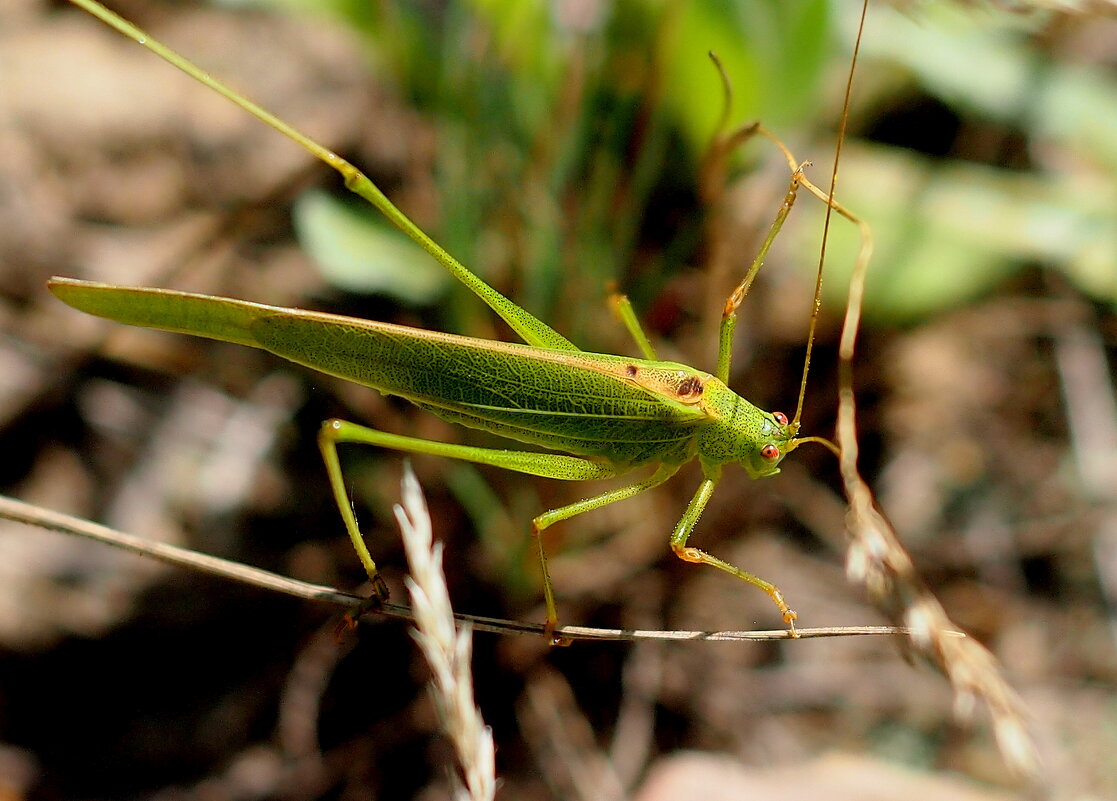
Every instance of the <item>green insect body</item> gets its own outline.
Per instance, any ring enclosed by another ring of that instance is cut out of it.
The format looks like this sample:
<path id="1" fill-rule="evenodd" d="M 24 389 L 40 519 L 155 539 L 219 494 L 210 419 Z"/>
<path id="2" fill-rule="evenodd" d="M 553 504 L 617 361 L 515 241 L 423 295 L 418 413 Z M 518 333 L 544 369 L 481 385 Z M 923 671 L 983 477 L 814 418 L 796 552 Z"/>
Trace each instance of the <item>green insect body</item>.
<path id="1" fill-rule="evenodd" d="M 594 478 L 612 476 L 649 463 L 683 464 L 697 456 L 713 466 L 738 461 L 754 478 L 775 473 L 778 459 L 760 454 L 767 444 L 782 449 L 792 438 L 789 425 L 749 403 L 711 375 L 680 364 L 490 341 L 347 317 L 159 289 L 130 288 L 57 278 L 49 282 L 53 294 L 77 309 L 128 324 L 200 336 L 260 348 L 294 362 L 405 399 L 449 421 L 598 460 L 602 464 Z"/>
<path id="2" fill-rule="evenodd" d="M 667 481 L 684 464 L 698 458 L 704 478 L 670 537 L 671 549 L 683 560 L 715 566 L 763 589 L 777 605 L 793 634 L 796 616 L 773 584 L 686 544 L 727 463 L 739 463 L 753 479 L 776 474 L 780 460 L 800 444 L 821 439 L 798 436 L 798 419 L 760 410 L 727 387 L 736 312 L 793 202 L 801 176 L 796 170 L 787 196 L 751 269 L 726 303 L 722 321 L 717 372 L 713 375 L 678 363 L 659 361 L 625 298 L 613 298 L 618 313 L 646 358 L 587 353 L 496 291 L 454 259 L 402 214 L 369 179 L 348 163 L 200 71 L 197 67 L 92 0 L 71 0 L 299 143 L 344 176 L 347 187 L 369 201 L 511 325 L 526 344 L 504 343 L 322 313 L 162 289 L 126 287 L 62 278 L 49 281 L 51 292 L 76 309 L 123 323 L 194 335 L 260 348 L 302 365 L 403 398 L 445 420 L 563 453 L 547 453 L 483 448 L 424 440 L 380 431 L 338 419 L 325 422 L 318 439 L 339 511 L 378 598 L 386 597 L 386 589 L 357 526 L 337 455 L 338 443 L 357 443 L 459 459 L 549 478 L 579 480 L 610 478 L 642 466 L 656 465 L 654 473 L 643 480 L 541 514 L 532 521 L 541 563 L 549 629 L 556 629 L 557 613 L 539 532 L 557 522 L 638 494 Z"/>

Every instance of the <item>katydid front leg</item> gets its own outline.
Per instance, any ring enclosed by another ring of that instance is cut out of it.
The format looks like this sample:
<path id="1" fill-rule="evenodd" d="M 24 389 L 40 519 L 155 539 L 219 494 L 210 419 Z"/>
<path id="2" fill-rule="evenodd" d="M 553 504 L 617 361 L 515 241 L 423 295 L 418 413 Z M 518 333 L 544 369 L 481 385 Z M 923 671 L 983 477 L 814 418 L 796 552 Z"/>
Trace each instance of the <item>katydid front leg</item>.
<path id="1" fill-rule="evenodd" d="M 743 302 L 769 251 L 796 200 L 798 189 L 803 179 L 803 165 L 799 165 L 793 172 L 788 191 L 757 255 L 752 262 L 744 278 L 729 296 L 724 307 L 719 333 L 718 361 L 715 375 L 722 381 L 728 384 L 731 365 L 733 337 L 736 325 L 737 311 Z"/>
<path id="2" fill-rule="evenodd" d="M 707 564 L 729 573 L 757 587 L 767 593 L 780 610 L 784 620 L 790 628 L 791 636 L 798 636 L 794 625 L 797 615 L 788 605 L 775 585 L 697 548 L 685 545 L 721 477 L 721 465 L 703 463 L 703 467 L 706 477 L 693 497 L 671 536 L 670 546 L 677 557 L 691 563 Z M 799 186 L 803 180 L 803 165 L 799 165 L 793 172 L 785 198 L 770 227 L 759 251 L 742 281 L 729 296 L 724 306 L 719 335 L 719 346 L 716 376 L 728 384 L 730 376 L 733 340 L 738 310 L 747 294 L 773 243 L 795 203 Z M 786 424 L 786 417 L 780 413 L 776 418 Z"/>

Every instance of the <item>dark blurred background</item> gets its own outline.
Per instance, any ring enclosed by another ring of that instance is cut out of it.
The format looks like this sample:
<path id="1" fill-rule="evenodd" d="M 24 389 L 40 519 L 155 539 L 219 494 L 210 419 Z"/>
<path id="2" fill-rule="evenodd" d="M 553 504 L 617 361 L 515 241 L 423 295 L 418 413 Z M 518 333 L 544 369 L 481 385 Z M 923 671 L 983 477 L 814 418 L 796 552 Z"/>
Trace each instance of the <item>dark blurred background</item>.
<path id="1" fill-rule="evenodd" d="M 1117 331 L 1117 21 L 1101 11 L 940 3 L 898 8 L 873 2 L 856 84 L 838 196 L 871 224 L 877 240 L 857 366 L 863 468 L 925 577 L 954 618 L 996 653 L 1031 707 L 1058 798 L 1117 797 L 1117 428 L 1112 371 Z M 50 274 L 208 292 L 487 337 L 509 338 L 491 314 L 292 144 L 65 2 L 7 0 L 0 16 L 0 489 L 30 502 L 301 578 L 356 589 L 363 578 L 331 499 L 314 440 L 319 421 L 335 415 L 430 439 L 495 444 L 370 391 L 299 369 L 257 351 L 114 326 L 67 310 L 43 289 Z M 285 0 L 215 3 L 120 0 L 117 10 L 361 167 L 414 219 L 462 261 L 589 351 L 634 352 L 605 303 L 610 281 L 628 292 L 664 356 L 712 370 L 720 305 L 748 264 L 787 187 L 787 164 L 768 142 L 753 141 L 732 159 L 716 209 L 701 188 L 702 161 L 723 106 L 720 81 L 705 54 L 717 51 L 734 86 L 732 123 L 764 120 L 826 184 L 860 3 L 817 0 Z M 425 689 L 426 669 L 402 623 L 374 620 L 338 644 L 337 611 L 178 571 L 64 536 L 0 522 L 0 799 L 446 798 L 452 762 Z M 566 649 L 481 633 L 474 638 L 478 702 L 495 735 L 502 799 L 866 797 L 865 782 L 916 798 L 1007 798 L 1015 791 L 985 726 L 956 723 L 946 682 L 883 638 L 759 644 L 576 644 Z M 553 528 L 552 574 L 564 622 L 611 627 L 733 629 L 781 625 L 767 597 L 739 581 L 676 561 L 666 539 L 699 479 L 688 469 L 662 490 Z M 843 572 L 843 507 L 830 454 L 804 446 L 763 482 L 729 469 L 693 541 L 779 584 L 808 627 L 881 621 Z M 418 458 L 458 611 L 540 621 L 543 615 L 529 518 L 600 489 Z M 823 205 L 804 195 L 742 310 L 732 384 L 760 407 L 794 409 Z M 400 600 L 405 566 L 390 506 L 399 499 L 400 454 L 350 447 L 342 456 L 369 544 Z M 805 432 L 830 436 L 835 415 L 836 336 L 857 234 L 838 221 L 829 251 L 826 303 L 803 416 Z"/>

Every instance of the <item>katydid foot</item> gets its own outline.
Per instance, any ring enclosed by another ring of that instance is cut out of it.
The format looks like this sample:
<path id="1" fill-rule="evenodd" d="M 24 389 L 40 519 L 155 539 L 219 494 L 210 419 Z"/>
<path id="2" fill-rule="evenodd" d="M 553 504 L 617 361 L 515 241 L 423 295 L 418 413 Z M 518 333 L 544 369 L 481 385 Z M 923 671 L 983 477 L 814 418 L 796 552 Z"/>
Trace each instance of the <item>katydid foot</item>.
<path id="1" fill-rule="evenodd" d="M 798 616 L 796 612 L 789 607 L 780 591 L 775 585 L 692 546 L 687 546 L 672 541 L 671 548 L 678 558 L 689 563 L 708 564 L 725 571 L 757 587 L 767 593 L 772 600 L 780 610 L 784 622 L 789 628 L 789 637 L 797 639 L 799 635 L 794 624 Z"/>

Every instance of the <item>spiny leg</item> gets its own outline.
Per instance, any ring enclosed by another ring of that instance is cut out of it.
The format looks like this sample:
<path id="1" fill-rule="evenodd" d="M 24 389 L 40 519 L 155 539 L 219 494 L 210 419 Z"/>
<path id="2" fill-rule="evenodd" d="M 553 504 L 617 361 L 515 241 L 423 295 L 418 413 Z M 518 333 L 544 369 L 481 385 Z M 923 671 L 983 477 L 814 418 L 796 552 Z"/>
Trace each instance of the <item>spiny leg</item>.
<path id="1" fill-rule="evenodd" d="M 542 538 L 542 532 L 551 525 L 583 513 L 602 508 L 615 502 L 627 499 L 666 482 L 679 470 L 679 466 L 663 464 L 648 478 L 643 481 L 613 490 L 561 507 L 539 514 L 532 522 L 532 534 L 536 541 L 540 560 L 547 614 L 546 629 L 549 634 L 557 627 L 557 613 L 545 550 Z M 553 636 L 551 642 L 557 642 Z"/>
<path id="2" fill-rule="evenodd" d="M 372 584 L 374 599 L 381 601 L 387 600 L 389 593 L 387 586 L 380 574 L 361 534 L 345 485 L 336 447 L 336 438 L 328 436 L 328 423 L 320 431 L 318 441 L 319 447 L 327 472 L 333 495 L 356 553 Z"/>
<path id="3" fill-rule="evenodd" d="M 373 586 L 373 602 L 387 600 L 388 590 L 369 552 L 359 529 L 345 484 L 337 449 L 339 443 L 364 444 L 473 462 L 543 477 L 567 480 L 588 480 L 614 477 L 618 473 L 614 468 L 574 456 L 483 448 L 438 442 L 388 433 L 338 419 L 332 419 L 323 423 L 319 433 L 318 442 L 335 500 L 354 548 Z M 551 591 L 544 564 L 545 589 L 549 598 Z M 553 599 L 549 604 L 549 614 L 553 607 Z"/>
<path id="4" fill-rule="evenodd" d="M 787 604 L 778 588 L 773 584 L 697 548 L 686 545 L 688 539 L 714 491 L 720 477 L 720 469 L 717 475 L 707 478 L 702 482 L 675 528 L 670 540 L 670 547 L 677 557 L 687 562 L 711 565 L 735 576 L 757 587 L 767 593 L 780 610 L 784 621 L 789 626 L 791 636 L 798 637 L 794 623 L 798 616 Z"/>

